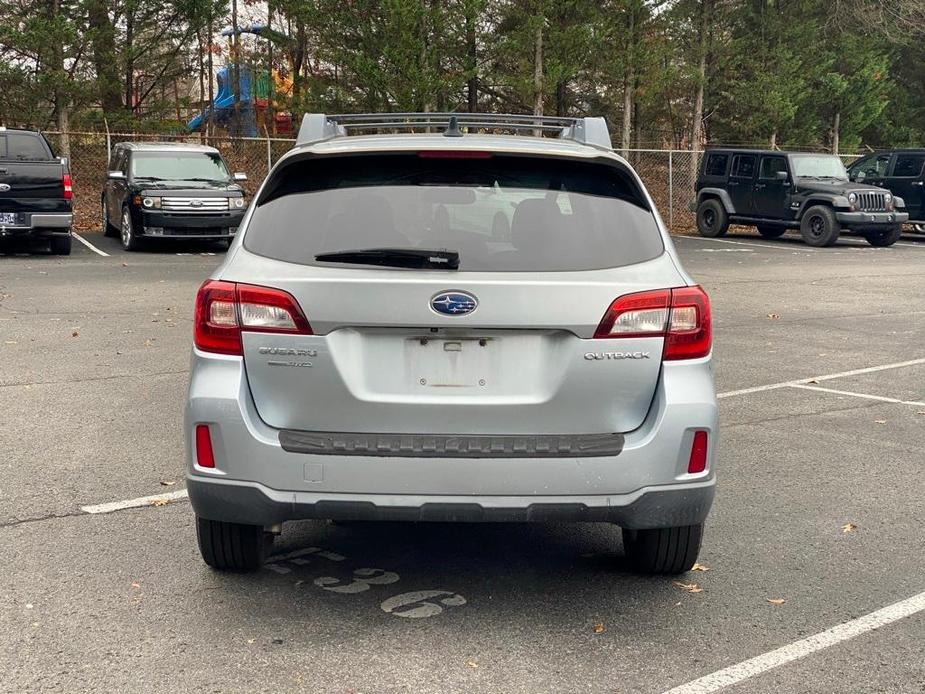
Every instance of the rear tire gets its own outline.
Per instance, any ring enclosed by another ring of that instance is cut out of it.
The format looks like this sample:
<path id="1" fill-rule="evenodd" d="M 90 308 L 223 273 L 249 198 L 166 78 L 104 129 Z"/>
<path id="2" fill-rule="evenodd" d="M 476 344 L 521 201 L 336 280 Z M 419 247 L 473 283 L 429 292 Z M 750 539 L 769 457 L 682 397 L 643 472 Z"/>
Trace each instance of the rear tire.
<path id="1" fill-rule="evenodd" d="M 760 235 L 765 238 L 771 239 L 778 238 L 785 234 L 788 228 L 781 226 L 758 226 L 757 229 Z"/>
<path id="2" fill-rule="evenodd" d="M 111 237 L 115 235 L 116 229 L 113 227 L 109 218 L 108 209 L 105 200 L 101 200 L 101 207 L 102 232 L 105 237 Z"/>
<path id="3" fill-rule="evenodd" d="M 815 205 L 806 210 L 801 220 L 800 232 L 805 242 L 809 245 L 816 247 L 827 247 L 836 243 L 840 234 L 841 228 L 833 209 L 825 205 Z"/>
<path id="4" fill-rule="evenodd" d="M 869 244 L 876 247 L 885 247 L 890 246 L 897 242 L 901 237 L 902 233 L 902 224 L 897 224 L 884 231 L 870 232 L 866 234 L 866 238 Z"/>
<path id="5" fill-rule="evenodd" d="M 72 238 L 70 234 L 66 236 L 59 236 L 51 237 L 50 242 L 50 249 L 53 254 L 67 256 L 71 254 L 72 246 Z"/>
<path id="6" fill-rule="evenodd" d="M 638 530 L 622 529 L 625 554 L 633 569 L 641 573 L 656 574 L 679 574 L 690 570 L 696 562 L 700 549 L 703 531 L 703 524 L 688 526 Z"/>
<path id="7" fill-rule="evenodd" d="M 703 201 L 698 205 L 696 218 L 698 231 L 703 237 L 714 238 L 723 236 L 728 232 L 729 223 L 728 216 L 725 209 L 720 201 L 714 198 L 710 198 Z"/>
<path id="8" fill-rule="evenodd" d="M 197 535 L 200 552 L 205 563 L 219 571 L 254 571 L 261 567 L 269 548 L 272 544 L 273 536 L 269 533 L 265 533 L 261 526 L 250 525 L 208 520 L 197 516 Z"/>

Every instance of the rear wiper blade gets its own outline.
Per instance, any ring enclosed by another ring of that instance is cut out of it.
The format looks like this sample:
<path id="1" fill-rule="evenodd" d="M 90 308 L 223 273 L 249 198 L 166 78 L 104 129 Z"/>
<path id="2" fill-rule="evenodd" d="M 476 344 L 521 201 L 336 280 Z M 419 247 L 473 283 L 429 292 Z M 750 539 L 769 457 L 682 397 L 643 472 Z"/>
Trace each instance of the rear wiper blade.
<path id="1" fill-rule="evenodd" d="M 411 268 L 445 269 L 456 270 L 459 266 L 459 252 L 443 250 L 384 248 L 369 248 L 371 249 L 347 250 L 317 254 L 314 260 L 326 262 L 363 264 Z"/>

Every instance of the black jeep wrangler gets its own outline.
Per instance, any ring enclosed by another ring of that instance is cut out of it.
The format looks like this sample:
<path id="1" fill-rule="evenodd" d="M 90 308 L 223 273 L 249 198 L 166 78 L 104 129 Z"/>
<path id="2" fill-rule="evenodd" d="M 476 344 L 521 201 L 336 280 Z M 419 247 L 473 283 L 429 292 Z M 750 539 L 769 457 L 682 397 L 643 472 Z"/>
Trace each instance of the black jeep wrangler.
<path id="1" fill-rule="evenodd" d="M 903 224 L 909 217 L 902 199 L 881 188 L 850 180 L 842 162 L 836 155 L 735 149 L 710 149 L 704 155 L 696 185 L 696 199 L 691 206 L 696 212 L 698 232 L 705 237 L 719 237 L 726 233 L 730 224 L 754 225 L 765 238 L 777 238 L 790 229 L 799 229 L 806 244 L 819 247 L 834 245 L 843 229 L 862 234 L 873 246 L 890 246 L 900 238 Z"/>
<path id="2" fill-rule="evenodd" d="M 898 149 L 900 150 L 881 151 L 859 158 L 848 167 L 848 171 L 850 180 L 887 189 L 895 196 L 901 197 L 905 203 L 905 210 L 909 215 L 909 221 L 919 233 L 925 232 L 925 149 Z"/>

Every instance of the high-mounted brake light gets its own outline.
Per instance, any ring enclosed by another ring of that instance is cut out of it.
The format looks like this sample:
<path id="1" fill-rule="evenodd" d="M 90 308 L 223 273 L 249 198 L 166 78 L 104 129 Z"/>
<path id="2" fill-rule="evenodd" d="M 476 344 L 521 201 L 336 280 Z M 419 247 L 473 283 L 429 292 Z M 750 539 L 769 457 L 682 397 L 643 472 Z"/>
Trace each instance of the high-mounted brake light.
<path id="1" fill-rule="evenodd" d="M 65 173 L 62 177 L 62 181 L 64 196 L 64 200 L 72 200 L 73 196 L 73 192 L 71 174 Z"/>
<path id="2" fill-rule="evenodd" d="M 664 337 L 663 360 L 675 360 L 700 358 L 709 354 L 712 343 L 711 321 L 709 300 L 705 292 L 698 286 L 644 292 L 626 295 L 618 298 L 609 307 L 595 333 L 595 338 L 623 338 Z"/>
<path id="3" fill-rule="evenodd" d="M 492 157 L 492 152 L 485 151 L 465 150 L 423 150 L 418 152 L 418 158 L 443 159 L 488 159 Z"/>
<path id="4" fill-rule="evenodd" d="M 209 352 L 236 355 L 242 355 L 242 331 L 312 335 L 312 329 L 295 299 L 289 294 L 281 290 L 264 287 L 210 280 L 201 286 L 197 295 L 195 315 L 194 342 L 198 349 Z"/>

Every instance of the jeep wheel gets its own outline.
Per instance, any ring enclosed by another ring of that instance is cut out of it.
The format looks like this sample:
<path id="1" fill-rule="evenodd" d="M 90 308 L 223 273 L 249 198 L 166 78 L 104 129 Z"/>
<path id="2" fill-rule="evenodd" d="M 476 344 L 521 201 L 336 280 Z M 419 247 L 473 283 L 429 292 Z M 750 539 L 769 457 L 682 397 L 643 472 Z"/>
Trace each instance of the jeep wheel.
<path id="1" fill-rule="evenodd" d="M 207 564 L 215 569 L 225 571 L 252 571 L 261 567 L 273 540 L 272 534 L 264 532 L 263 527 L 259 526 L 208 520 L 197 516 L 197 536 L 199 548 L 203 559 Z"/>
<path id="2" fill-rule="evenodd" d="M 833 245 L 839 237 L 841 229 L 833 208 L 823 205 L 815 205 L 806 210 L 801 220 L 800 232 L 805 242 L 809 245 L 817 247 L 827 247 Z"/>
<path id="3" fill-rule="evenodd" d="M 762 237 L 770 239 L 778 238 L 784 234 L 787 230 L 787 228 L 782 226 L 758 226 L 757 229 Z"/>
<path id="4" fill-rule="evenodd" d="M 897 242 L 900 238 L 902 233 L 902 224 L 896 224 L 882 231 L 867 232 L 866 237 L 869 244 L 876 247 L 885 247 L 890 246 Z"/>
<path id="5" fill-rule="evenodd" d="M 698 205 L 697 214 L 697 227 L 700 234 L 705 237 L 714 238 L 722 236 L 726 234 L 729 225 L 728 216 L 721 202 L 715 198 L 705 200 Z"/>
<path id="6" fill-rule="evenodd" d="M 625 554 L 633 569 L 641 573 L 658 574 L 679 574 L 690 570 L 695 563 L 699 552 L 703 531 L 703 524 L 688 526 L 638 530 L 622 529 Z"/>

